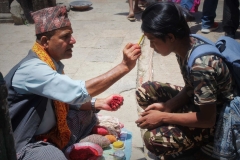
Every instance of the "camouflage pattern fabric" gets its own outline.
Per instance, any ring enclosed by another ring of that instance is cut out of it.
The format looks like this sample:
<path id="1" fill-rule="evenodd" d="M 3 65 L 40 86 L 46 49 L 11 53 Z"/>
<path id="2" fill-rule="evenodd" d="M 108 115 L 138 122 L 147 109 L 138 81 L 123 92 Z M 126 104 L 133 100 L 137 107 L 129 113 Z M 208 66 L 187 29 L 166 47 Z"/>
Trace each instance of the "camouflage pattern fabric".
<path id="1" fill-rule="evenodd" d="M 140 87 L 136 93 L 137 97 L 137 100 L 140 106 L 144 106 L 146 107 L 151 104 L 159 102 L 165 102 L 179 93 L 180 89 L 181 91 L 183 87 L 177 86 L 171 86 L 171 84 L 165 83 L 167 84 L 157 82 L 155 81 L 153 82 L 149 81 L 143 84 L 142 83 L 142 87 Z"/>
<path id="2" fill-rule="evenodd" d="M 214 103 L 220 105 L 224 104 L 224 101 L 228 101 L 232 100 L 234 96 L 233 93 L 233 89 L 232 85 L 234 85 L 233 79 L 231 74 L 226 64 L 220 57 L 213 55 L 208 55 L 197 58 L 191 70 L 192 70 L 190 76 L 187 71 L 187 67 L 188 59 L 190 56 L 192 50 L 199 45 L 203 44 L 203 42 L 195 38 L 195 43 L 192 48 L 189 52 L 185 59 L 181 59 L 181 57 L 177 55 L 177 60 L 184 80 L 186 89 L 189 96 L 194 96 L 194 103 L 197 105 L 201 105 Z"/>
<path id="3" fill-rule="evenodd" d="M 192 128 L 175 125 L 163 125 L 153 130 L 146 131 L 143 137 L 143 139 L 148 150 L 158 156 L 170 155 L 179 152 L 187 150 L 192 148 L 199 147 L 212 141 L 213 141 L 213 135 L 214 129 L 210 129 Z M 173 97 L 178 94 L 182 87 L 169 84 L 162 83 L 154 81 L 155 82 L 148 81 L 138 88 L 136 92 L 136 96 L 138 104 L 144 109 L 149 105 L 153 103 L 161 102 L 165 102 Z M 196 106 L 192 103 L 184 106 L 177 111 L 177 113 L 184 113 L 189 112 L 196 111 Z"/>
<path id="4" fill-rule="evenodd" d="M 188 74 L 187 69 L 187 62 L 192 50 L 199 45 L 203 44 L 203 42 L 195 38 L 195 42 L 185 58 L 183 60 L 180 56 L 176 55 L 185 84 L 188 96 L 192 98 L 190 103 L 173 112 L 181 113 L 194 112 L 199 111 L 198 105 L 213 104 L 217 104 L 217 116 L 222 107 L 224 102 L 232 100 L 234 96 L 233 89 L 234 82 L 226 64 L 221 58 L 214 55 L 208 55 L 197 58 L 191 70 L 192 70 L 191 74 Z M 146 146 L 149 150 L 151 152 L 158 156 L 169 155 L 179 152 L 184 151 L 213 142 L 213 139 L 215 128 L 207 129 L 185 127 L 176 125 L 168 125 L 166 124 L 145 133 L 143 137 Z M 150 104 L 158 102 L 165 102 L 178 94 L 182 87 L 156 82 L 150 82 L 150 81 L 143 84 L 136 92 L 137 103 L 144 109 Z"/>

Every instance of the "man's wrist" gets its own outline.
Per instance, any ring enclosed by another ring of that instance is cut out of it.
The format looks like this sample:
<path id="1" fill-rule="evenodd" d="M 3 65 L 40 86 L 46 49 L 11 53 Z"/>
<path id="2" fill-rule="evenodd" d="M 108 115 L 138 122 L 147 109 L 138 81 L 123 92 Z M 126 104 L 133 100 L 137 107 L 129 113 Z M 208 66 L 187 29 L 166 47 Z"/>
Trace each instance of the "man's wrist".
<path id="1" fill-rule="evenodd" d="M 101 111 L 95 108 L 95 103 L 97 99 L 96 98 L 92 98 L 91 101 L 91 108 L 94 113 L 99 113 L 97 112 Z"/>
<path id="2" fill-rule="evenodd" d="M 120 67 L 122 72 L 126 73 L 130 72 L 132 68 L 129 67 L 126 63 L 122 61 L 119 65 Z"/>

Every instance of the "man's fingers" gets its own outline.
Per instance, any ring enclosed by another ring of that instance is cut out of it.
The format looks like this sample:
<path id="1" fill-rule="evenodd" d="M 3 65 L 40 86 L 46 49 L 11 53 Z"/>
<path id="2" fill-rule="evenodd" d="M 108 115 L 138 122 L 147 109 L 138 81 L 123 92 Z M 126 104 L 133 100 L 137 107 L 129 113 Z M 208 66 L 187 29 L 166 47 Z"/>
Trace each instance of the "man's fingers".
<path id="1" fill-rule="evenodd" d="M 127 49 L 131 48 L 133 45 L 132 43 L 128 43 L 125 47 Z"/>
<path id="2" fill-rule="evenodd" d="M 134 57 L 139 57 L 141 54 L 141 49 L 135 49 L 132 53 Z"/>

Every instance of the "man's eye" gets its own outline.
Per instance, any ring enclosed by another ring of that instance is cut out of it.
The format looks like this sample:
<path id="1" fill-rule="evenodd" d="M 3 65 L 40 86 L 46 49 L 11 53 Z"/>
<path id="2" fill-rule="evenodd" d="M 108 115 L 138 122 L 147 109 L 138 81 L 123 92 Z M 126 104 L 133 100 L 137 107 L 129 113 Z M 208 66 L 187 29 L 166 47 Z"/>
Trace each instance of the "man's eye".
<path id="1" fill-rule="evenodd" d="M 71 37 L 71 35 L 66 35 L 62 38 L 67 39 Z"/>

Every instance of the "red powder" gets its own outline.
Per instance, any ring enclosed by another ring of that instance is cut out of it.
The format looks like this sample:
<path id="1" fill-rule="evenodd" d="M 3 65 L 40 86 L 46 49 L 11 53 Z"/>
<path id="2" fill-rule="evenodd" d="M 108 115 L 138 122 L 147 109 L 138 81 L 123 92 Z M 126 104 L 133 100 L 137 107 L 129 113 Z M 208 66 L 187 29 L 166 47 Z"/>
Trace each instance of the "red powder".
<path id="1" fill-rule="evenodd" d="M 99 156 L 97 151 L 93 148 L 92 148 L 89 146 L 85 146 L 77 147 L 79 146 L 74 146 L 74 147 L 70 154 L 69 155 L 70 160 L 87 160 L 87 159 Z"/>
<path id="2" fill-rule="evenodd" d="M 115 96 L 113 96 L 113 98 L 110 103 L 110 107 L 113 109 L 116 109 L 118 105 L 119 103 L 120 105 L 123 101 L 123 97 Z"/>

